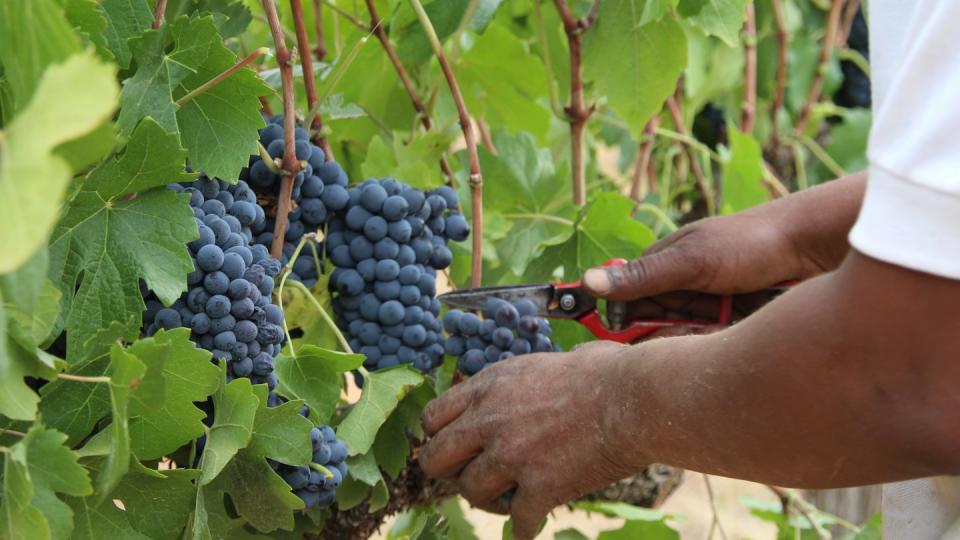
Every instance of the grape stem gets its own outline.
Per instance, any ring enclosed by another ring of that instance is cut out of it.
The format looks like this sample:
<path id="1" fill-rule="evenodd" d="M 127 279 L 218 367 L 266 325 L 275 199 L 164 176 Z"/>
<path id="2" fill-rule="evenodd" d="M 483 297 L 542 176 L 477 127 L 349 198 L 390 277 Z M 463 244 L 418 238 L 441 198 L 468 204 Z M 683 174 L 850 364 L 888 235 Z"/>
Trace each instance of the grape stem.
<path id="1" fill-rule="evenodd" d="M 365 0 L 370 17 L 370 25 L 369 30 L 376 35 L 395 70 L 411 101 L 421 124 L 425 131 L 430 131 L 432 127 L 432 122 L 429 114 L 426 110 L 414 84 L 399 58 L 383 26 L 383 22 L 376 9 L 374 0 Z M 441 155 L 439 163 L 442 172 L 450 185 L 454 185 L 454 176 L 445 155 Z"/>
<path id="2" fill-rule="evenodd" d="M 22 432 L 13 430 L 5 429 L 1 430 L 0 429 L 0 434 L 20 438 L 22 438 L 26 436 L 26 434 Z"/>
<path id="3" fill-rule="evenodd" d="M 705 179 L 704 174 L 697 156 L 694 152 L 694 145 L 688 143 L 684 143 L 689 163 L 697 186 L 706 204 L 708 215 L 713 216 L 716 212 L 716 204 L 712 187 Z M 674 95 L 670 95 L 666 100 L 666 104 L 676 129 L 679 134 L 687 138 L 690 138 L 683 120 L 683 115 L 679 104 Z"/>
<path id="4" fill-rule="evenodd" d="M 743 36 L 745 56 L 745 67 L 744 100 L 742 112 L 741 127 L 742 131 L 748 134 L 753 132 L 756 115 L 757 77 L 757 41 L 755 7 L 753 0 L 747 0 Z"/>
<path id="5" fill-rule="evenodd" d="M 57 379 L 68 381 L 88 383 L 107 383 L 111 382 L 111 378 L 106 376 L 84 376 L 61 373 L 57 373 Z"/>
<path id="6" fill-rule="evenodd" d="M 482 280 L 483 199 L 482 192 L 483 179 L 476 140 L 469 114 L 457 81 L 451 66 L 447 59 L 435 30 L 420 0 L 409 0 L 437 58 L 450 90 L 452 98 L 456 106 L 469 160 L 469 183 L 471 190 L 472 212 L 472 258 L 471 287 L 480 287 Z"/>
<path id="7" fill-rule="evenodd" d="M 283 311 L 285 311 L 283 304 L 283 291 L 288 278 L 292 272 L 292 268 L 300 254 L 309 236 L 304 234 L 288 262 L 287 267 L 284 269 L 278 289 L 277 296 L 278 307 Z M 283 322 L 283 327 L 289 347 L 291 357 L 296 359 L 296 354 L 286 318 L 285 316 Z"/>
<path id="8" fill-rule="evenodd" d="M 570 57 L 570 102 L 564 109 L 570 125 L 571 149 L 571 168 L 573 187 L 573 201 L 576 206 L 583 206 L 586 202 L 586 189 L 585 130 L 588 120 L 596 109 L 595 105 L 586 106 L 584 102 L 582 57 L 582 36 L 590 28 L 597 17 L 600 1 L 595 0 L 586 16 L 578 19 L 573 14 L 565 0 L 554 0 L 554 4 L 563 23 L 568 42 Z"/>
<path id="9" fill-rule="evenodd" d="M 784 105 L 788 63 L 789 41 L 790 37 L 786 22 L 782 0 L 770 0 L 776 29 L 775 35 L 778 46 L 778 57 L 774 98 L 771 108 L 772 136 L 771 141 L 775 145 L 779 144 L 780 137 L 779 120 L 780 112 Z"/>
<path id="10" fill-rule="evenodd" d="M 333 478 L 333 475 L 330 470 L 323 466 L 312 461 L 308 466 L 312 469 L 319 472 L 324 475 L 324 477 L 328 479 Z"/>
<path id="11" fill-rule="evenodd" d="M 306 93 L 308 108 L 312 109 L 316 106 L 317 100 L 316 82 L 314 77 L 313 64 L 309 39 L 307 35 L 302 4 L 302 0 L 290 0 L 291 10 L 294 23 L 298 49 L 302 68 L 302 77 Z M 321 113 L 317 112 L 309 126 L 311 132 L 316 134 L 315 140 L 324 152 L 328 159 L 333 159 L 332 151 L 328 142 L 323 134 L 323 125 Z"/>
<path id="12" fill-rule="evenodd" d="M 634 170 L 630 195 L 635 201 L 640 202 L 644 199 L 646 193 L 656 191 L 657 186 L 654 175 L 648 174 L 651 162 L 654 144 L 656 140 L 656 131 L 660 123 L 660 115 L 656 115 L 650 119 L 644 129 L 644 138 L 638 145 L 637 158 Z M 647 178 L 647 182 L 643 181 Z"/>
<path id="13" fill-rule="evenodd" d="M 276 59 L 280 69 L 284 115 L 284 150 L 282 166 L 286 174 L 282 176 L 271 249 L 271 255 L 278 260 L 281 258 L 288 222 L 288 215 L 292 209 L 292 195 L 294 179 L 300 169 L 300 163 L 295 157 L 295 102 L 291 54 L 285 42 L 283 31 L 273 0 L 261 0 L 276 48 Z"/>
<path id="14" fill-rule="evenodd" d="M 824 78 L 831 55 L 836 42 L 843 8 L 847 0 L 832 0 L 830 7 L 824 39 L 815 73 L 814 78 L 805 102 L 801 110 L 800 116 L 795 126 L 795 134 L 802 134 L 806 131 L 814 105 L 820 100 L 824 82 Z"/>
<path id="15" fill-rule="evenodd" d="M 167 2 L 167 0 L 157 0 L 154 12 L 154 16 L 152 24 L 152 29 L 155 30 L 159 29 L 164 19 Z"/>
<path id="16" fill-rule="evenodd" d="M 333 331 L 338 341 L 345 351 L 350 354 L 355 354 L 345 337 L 330 316 L 317 300 L 303 284 L 295 280 L 290 283 L 295 288 L 301 290 L 307 297 L 319 312 L 326 323 Z"/>
<path id="17" fill-rule="evenodd" d="M 270 52 L 268 48 L 262 47 L 254 51 L 246 57 L 213 78 L 176 100 L 177 106 L 182 106 L 198 96 L 211 89 L 219 84 L 241 69 L 245 67 L 261 56 Z"/>
<path id="18" fill-rule="evenodd" d="M 313 50 L 316 61 L 321 62 L 323 61 L 326 55 L 325 35 L 324 33 L 323 20 L 322 5 L 320 0 L 312 0 L 314 20 L 314 30 L 317 42 L 317 43 Z"/>

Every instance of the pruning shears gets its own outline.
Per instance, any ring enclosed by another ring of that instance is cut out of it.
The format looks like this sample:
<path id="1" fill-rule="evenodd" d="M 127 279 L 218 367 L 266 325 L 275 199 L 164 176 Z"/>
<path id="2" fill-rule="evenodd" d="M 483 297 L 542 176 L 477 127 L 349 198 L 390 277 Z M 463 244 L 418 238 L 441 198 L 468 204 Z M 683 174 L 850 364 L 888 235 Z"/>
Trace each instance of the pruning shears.
<path id="1" fill-rule="evenodd" d="M 789 288 L 788 284 L 745 295 L 699 295 L 710 297 L 716 306 L 714 317 L 700 319 L 690 318 L 669 319 L 645 317 L 630 319 L 626 302 L 606 301 L 606 318 L 598 311 L 598 300 L 585 291 L 580 280 L 569 283 L 490 287 L 457 290 L 440 295 L 438 299 L 450 306 L 471 310 L 482 310 L 487 301 L 493 298 L 515 303 L 523 299 L 531 302 L 537 307 L 537 315 L 546 318 L 574 320 L 585 327 L 598 339 L 626 343 L 634 343 L 662 329 L 676 327 L 683 327 L 694 330 L 714 325 L 726 325 L 732 323 L 734 312 L 734 304 L 740 297 L 749 298 L 750 302 L 738 302 L 737 314 L 745 315 L 757 309 L 777 295 L 781 294 Z M 611 259 L 603 266 L 620 266 L 626 264 L 625 259 Z"/>

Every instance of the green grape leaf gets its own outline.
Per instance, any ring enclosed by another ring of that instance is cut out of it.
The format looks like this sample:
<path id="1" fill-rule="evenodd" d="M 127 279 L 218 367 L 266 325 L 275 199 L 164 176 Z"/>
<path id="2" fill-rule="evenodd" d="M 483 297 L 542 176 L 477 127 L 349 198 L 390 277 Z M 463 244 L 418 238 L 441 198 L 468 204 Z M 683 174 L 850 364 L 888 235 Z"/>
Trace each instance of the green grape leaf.
<path id="1" fill-rule="evenodd" d="M 479 151 L 482 169 L 486 177 L 495 180 L 485 183 L 485 221 L 505 220 L 508 226 L 493 243 L 503 263 L 515 274 L 520 274 L 540 252 L 542 243 L 571 229 L 569 221 L 563 216 L 570 216 L 572 211 L 565 177 L 562 181 L 565 188 L 557 189 L 561 182 L 554 168 L 548 151 L 538 149 L 532 137 L 524 132 L 513 135 L 498 131 L 492 137 L 499 154 L 494 155 L 480 147 Z"/>
<path id="2" fill-rule="evenodd" d="M 46 277 L 48 265 L 48 252 L 44 247 L 34 254 L 30 260 L 16 271 L 0 275 L 0 288 L 7 319 L 7 335 L 25 349 L 32 349 L 41 345 L 49 335 L 59 314 L 60 293 Z"/>
<path id="3" fill-rule="evenodd" d="M 74 172 L 84 171 L 96 164 L 116 147 L 118 141 L 115 124 L 107 120 L 89 133 L 79 138 L 59 145 L 55 150 L 55 154 L 64 159 Z"/>
<path id="4" fill-rule="evenodd" d="M 123 503 L 126 516 L 131 526 L 140 533 L 154 540 L 173 540 L 179 538 L 193 509 L 193 501 L 196 491 L 193 481 L 200 472 L 194 469 L 179 469 L 160 472 L 144 467 L 135 461 L 132 470 L 116 488 L 112 496 Z"/>
<path id="5" fill-rule="evenodd" d="M 211 177 L 217 177 L 234 183 L 243 167 L 247 166 L 250 155 L 258 152 L 259 129 L 265 125 L 260 112 L 261 105 L 258 97 L 268 95 L 273 92 L 252 70 L 244 68 L 238 71 L 228 78 L 182 105 L 176 115 L 182 142 L 188 150 L 191 164 Z M 173 99 L 178 99 L 212 79 L 234 65 L 238 60 L 234 53 L 219 40 L 211 44 L 206 59 L 174 89 Z M 191 25 L 190 32 L 208 32 L 217 34 L 211 17 L 199 19 L 201 24 Z"/>
<path id="6" fill-rule="evenodd" d="M 468 109 L 473 115 L 487 118 L 493 124 L 515 131 L 525 131 L 531 133 L 540 141 L 545 142 L 551 119 L 551 113 L 546 104 L 549 92 L 547 72 L 540 57 L 533 53 L 521 39 L 504 27 L 493 24 L 463 56 L 457 68 L 457 77 L 460 82 Z"/>
<path id="7" fill-rule="evenodd" d="M 3 66 L 5 79 L 10 86 L 16 111 L 24 108 L 38 87 L 45 72 L 50 65 L 65 62 L 67 58 L 81 50 L 80 42 L 67 19 L 63 9 L 55 0 L 32 0 L 28 2 L 18 1 L 0 3 L 0 62 Z M 84 104 L 70 102 L 61 104 L 49 118 L 61 122 L 69 117 L 74 124 L 87 125 L 89 117 L 100 117 L 109 112 L 97 109 L 88 115 Z M 46 89 L 46 100 L 55 88 L 59 97 L 81 99 L 98 98 L 98 86 L 75 96 L 76 91 L 83 88 L 84 84 L 56 81 L 62 85 Z M 30 122 L 37 139 L 46 139 L 58 136 L 47 132 L 46 127 L 37 126 L 33 111 Z M 59 132 L 76 130 L 78 126 L 62 127 L 58 124 L 52 124 Z M 43 107 L 53 107 L 58 104 L 51 101 Z M 102 79 L 94 82 L 102 85 Z M 69 110 L 71 114 L 64 115 Z"/>
<path id="8" fill-rule="evenodd" d="M 50 245 L 50 275 L 63 294 L 68 334 L 68 356 L 76 346 L 79 337 L 94 335 L 97 329 L 116 321 L 126 323 L 124 336 L 131 340 L 137 336 L 144 305 L 139 286 L 141 278 L 166 304 L 173 303 L 186 288 L 186 274 L 194 270 L 186 244 L 197 237 L 197 226 L 185 196 L 165 189 L 154 189 L 140 193 L 133 199 L 122 196 L 131 189 L 142 190 L 184 178 L 179 172 L 183 162 L 183 151 L 172 151 L 175 134 L 159 135 L 160 127 L 151 121 L 143 121 L 134 134 L 123 154 L 93 170 L 54 231 Z"/>
<path id="9" fill-rule="evenodd" d="M 350 474 L 357 480 L 369 486 L 374 486 L 383 480 L 376 458 L 372 452 L 369 452 L 361 455 L 348 457 L 347 462 Z"/>
<path id="10" fill-rule="evenodd" d="M 73 515 L 69 507 L 56 495 L 85 496 L 93 493 L 87 471 L 77 463 L 77 455 L 64 445 L 66 435 L 34 424 L 22 440 L 13 446 L 5 461 L 4 468 L 4 495 L 0 510 L 0 530 L 5 538 L 69 538 L 73 527 Z"/>
<path id="11" fill-rule="evenodd" d="M 132 387 L 147 373 L 147 366 L 134 355 L 124 349 L 117 343 L 110 349 L 110 365 L 108 372 L 111 379 L 109 388 L 112 411 L 110 432 L 103 431 L 111 434 L 111 444 L 98 480 L 98 492 L 101 501 L 105 500 L 123 477 L 128 472 L 131 461 L 128 406 Z"/>
<path id="12" fill-rule="evenodd" d="M 98 421 L 109 414 L 111 409 L 110 394 L 107 385 L 99 384 L 79 384 L 71 381 L 54 380 L 41 388 L 41 400 L 40 411 L 47 425 L 68 435 L 68 445 L 74 446 L 89 435 Z M 123 325 L 115 323 L 106 328 L 100 329 L 84 343 L 80 346 L 80 352 L 71 360 L 67 374 L 93 377 L 105 375 L 110 362 L 109 353 L 112 346 L 123 334 Z"/>
<path id="13" fill-rule="evenodd" d="M 59 215 L 64 190 L 71 177 L 70 166 L 52 152 L 56 146 L 92 131 L 114 111 L 118 89 L 114 79 L 114 68 L 97 60 L 91 53 L 81 53 L 60 64 L 51 65 L 40 81 L 32 100 L 8 126 L 0 142 L 0 247 L 5 256 L 0 261 L 0 274 L 12 271 L 28 260 L 39 247 L 45 243 Z M 21 3 L 7 1 L 4 6 Z"/>
<path id="14" fill-rule="evenodd" d="M 242 449 L 228 464 L 213 483 L 208 487 L 229 494 L 237 513 L 256 529 L 265 533 L 280 529 L 291 530 L 294 525 L 293 511 L 304 508 L 303 502 L 291 492 L 290 488 L 282 478 L 276 474 L 264 458 L 250 449 Z"/>
<path id="15" fill-rule="evenodd" d="M 391 38 L 397 45 L 397 53 L 404 62 L 417 67 L 433 57 L 433 51 L 423 30 L 413 12 L 406 4 L 402 4 L 395 22 L 391 26 Z M 424 9 L 428 16 L 441 43 L 445 42 L 456 30 L 460 24 L 470 3 L 470 0 L 435 0 L 424 5 Z M 501 0 L 480 0 L 475 7 L 476 11 L 467 26 L 479 32 L 486 26 Z"/>
<path id="16" fill-rule="evenodd" d="M 554 540 L 589 540 L 589 537 L 585 536 L 582 532 L 572 528 L 570 529 L 565 529 L 557 532 L 554 536 Z"/>
<path id="17" fill-rule="evenodd" d="M 736 46 L 740 40 L 740 33 L 745 17 L 745 10 L 746 0 L 679 0 L 678 11 L 683 16 L 693 25 L 708 35 L 716 36 L 730 46 Z"/>
<path id="18" fill-rule="evenodd" d="M 659 20 L 670 13 L 672 9 L 675 9 L 678 5 L 679 0 L 647 0 L 644 5 L 642 13 L 639 22 L 640 25 Z"/>
<path id="19" fill-rule="evenodd" d="M 252 436 L 254 420 L 260 402 L 254 394 L 250 380 L 245 378 L 238 378 L 221 388 L 214 396 L 214 424 L 210 429 L 201 464 L 201 475 L 199 481 L 201 485 L 209 484 L 223 469 L 239 450 L 247 447 Z"/>
<path id="20" fill-rule="evenodd" d="M 432 385 L 421 385 L 405 396 L 377 433 L 372 449 L 378 465 L 392 477 L 396 478 L 406 465 L 410 452 L 409 437 L 421 438 L 424 436 L 420 422 L 420 414 L 427 403 L 437 395 Z"/>
<path id="21" fill-rule="evenodd" d="M 764 167 L 762 153 L 759 143 L 750 135 L 742 132 L 731 125 L 728 129 L 728 135 L 731 147 L 725 154 L 722 166 L 723 170 L 723 201 L 722 210 L 724 214 L 732 214 L 763 203 L 769 200 L 769 194 L 762 184 L 764 173 Z"/>
<path id="22" fill-rule="evenodd" d="M 99 9 L 97 0 L 59 0 L 63 5 L 68 21 L 88 39 L 95 43 L 98 48 L 105 47 L 105 40 L 99 34 L 105 30 L 107 26 L 107 21 L 102 11 Z M 111 59 L 113 54 L 107 54 L 103 59 Z"/>
<path id="23" fill-rule="evenodd" d="M 205 429 L 202 423 L 205 413 L 193 404 L 204 401 L 217 390 L 221 382 L 220 370 L 210 362 L 210 353 L 196 347 L 190 340 L 190 330 L 181 328 L 170 331 L 160 331 L 151 340 L 141 340 L 128 349 L 148 365 L 148 377 L 154 364 L 163 364 L 164 393 L 162 405 L 148 407 L 148 402 L 143 402 L 143 410 L 137 406 L 140 390 L 136 389 L 132 394 L 131 415 L 137 414 L 130 420 L 131 447 L 134 453 L 142 459 L 157 459 L 204 434 Z M 167 353 L 161 352 L 166 344 Z"/>
<path id="24" fill-rule="evenodd" d="M 405 395 L 424 382 L 423 376 L 418 372 L 406 366 L 399 367 L 371 373 L 365 376 L 363 390 L 360 398 L 337 429 L 337 435 L 348 447 L 351 455 L 365 454 L 374 443 L 377 432 Z"/>
<path id="25" fill-rule="evenodd" d="M 664 17 L 659 20 L 640 25 L 642 13 L 637 0 L 612 0 L 601 3 L 596 24 L 586 35 L 583 47 L 584 77 L 594 82 L 600 95 L 605 95 L 611 107 L 627 124 L 634 136 L 639 136 L 648 120 L 661 109 L 664 101 L 675 89 L 676 82 L 687 62 L 686 39 L 680 24 L 672 17 Z"/>
<path id="26" fill-rule="evenodd" d="M 280 383 L 280 393 L 290 398 L 303 400 L 306 404 L 317 412 L 319 421 L 327 422 L 334 413 L 342 388 L 342 373 L 355 369 L 362 365 L 364 356 L 357 354 L 350 354 L 337 352 L 311 345 L 304 345 L 298 348 L 297 357 L 293 358 L 285 354 L 278 355 L 275 360 L 276 365 L 275 369 Z"/>
<path id="27" fill-rule="evenodd" d="M 129 134 L 142 118 L 149 116 L 156 120 L 167 132 L 178 132 L 176 116 L 177 107 L 171 93 L 188 75 L 192 74 L 207 57 L 211 48 L 221 40 L 214 30 L 211 18 L 193 19 L 182 17 L 159 30 L 150 30 L 130 40 L 129 44 L 138 67 L 134 75 L 125 81 L 121 95 L 121 109 L 118 122 L 122 133 Z"/>
<path id="28" fill-rule="evenodd" d="M 86 497 L 82 498 L 73 497 L 66 499 L 75 515 L 74 520 L 75 527 L 70 540 L 101 540 L 107 538 L 121 538 L 125 540 L 152 540 L 151 538 L 137 531 L 130 523 L 126 512 L 121 510 L 110 500 L 99 502 L 93 497 Z"/>
<path id="29" fill-rule="evenodd" d="M 275 407 L 267 407 L 267 391 L 265 385 L 258 385 L 253 389 L 258 395 L 260 406 L 257 411 L 249 446 L 250 452 L 290 465 L 298 466 L 308 464 L 312 457 L 312 445 L 310 434 L 313 425 L 311 421 L 299 414 L 304 402 L 298 400 L 285 403 Z"/>
<path id="30" fill-rule="evenodd" d="M 24 377 L 31 373 L 29 362 L 14 343 L 8 343 L 7 336 L 7 315 L 4 305 L 2 292 L 0 292 L 0 414 L 14 420 L 31 420 L 35 418 L 39 401 L 38 396 L 24 383 Z"/>
<path id="31" fill-rule="evenodd" d="M 478 540 L 473 526 L 467 519 L 459 503 L 459 498 L 449 498 L 442 503 L 439 510 L 445 520 L 448 530 L 448 537 L 452 540 Z"/>
<path id="32" fill-rule="evenodd" d="M 361 168 L 364 177 L 376 178 L 389 176 L 396 178 L 414 187 L 423 189 L 438 187 L 444 183 L 443 176 L 436 164 L 451 141 L 449 136 L 438 132 L 416 133 L 412 138 L 397 132 L 392 138 L 392 145 L 377 135 L 371 142 L 367 155 Z"/>
<path id="33" fill-rule="evenodd" d="M 117 60 L 118 64 L 123 68 L 129 67 L 132 55 L 128 40 L 149 29 L 153 21 L 153 14 L 147 0 L 101 0 L 100 7 L 107 21 L 107 26 L 102 34 L 109 49 Z"/>
<path id="34" fill-rule="evenodd" d="M 619 529 L 601 532 L 597 537 L 597 540 L 631 540 L 639 538 L 654 540 L 679 540 L 680 536 L 678 532 L 663 521 L 643 521 L 629 520 Z"/>
<path id="35" fill-rule="evenodd" d="M 645 248 L 657 239 L 647 226 L 632 218 L 635 202 L 617 193 L 600 192 L 582 209 L 572 233 L 551 240 L 538 261 L 534 274 L 545 279 L 554 268 L 563 267 L 565 277 L 580 276 L 588 268 L 602 264 L 610 259 L 619 258 L 632 259 L 642 254 Z"/>

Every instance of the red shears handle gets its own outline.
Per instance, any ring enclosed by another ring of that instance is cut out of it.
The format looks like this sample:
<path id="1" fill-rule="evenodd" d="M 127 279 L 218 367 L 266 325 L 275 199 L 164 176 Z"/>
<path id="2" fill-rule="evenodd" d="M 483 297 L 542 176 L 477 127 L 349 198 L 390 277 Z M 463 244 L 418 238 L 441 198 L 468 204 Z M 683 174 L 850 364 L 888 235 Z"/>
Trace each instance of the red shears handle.
<path id="1" fill-rule="evenodd" d="M 724 294 L 720 299 L 720 306 L 717 321 L 689 320 L 666 320 L 646 319 L 630 321 L 621 328 L 610 328 L 596 308 L 589 311 L 576 320 L 599 339 L 613 341 L 621 343 L 634 343 L 661 329 L 680 326 L 693 329 L 702 328 L 710 324 L 716 324 L 725 325 L 730 323 L 732 312 L 733 296 Z M 613 314 L 618 311 L 621 319 L 624 315 L 625 303 L 608 301 L 607 305 L 608 319 L 614 319 Z M 622 266 L 628 262 L 623 259 L 610 259 L 603 266 Z M 581 280 L 577 282 L 558 286 L 558 288 L 566 288 L 581 287 Z"/>

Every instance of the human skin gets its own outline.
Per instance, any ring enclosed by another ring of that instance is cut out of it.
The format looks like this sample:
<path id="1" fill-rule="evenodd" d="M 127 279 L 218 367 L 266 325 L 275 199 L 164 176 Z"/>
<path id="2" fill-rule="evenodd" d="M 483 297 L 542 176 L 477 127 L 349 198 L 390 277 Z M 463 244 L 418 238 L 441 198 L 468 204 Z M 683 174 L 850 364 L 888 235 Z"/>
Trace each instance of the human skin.
<path id="1" fill-rule="evenodd" d="M 432 437 L 420 454 L 420 465 L 430 476 L 455 477 L 464 496 L 477 507 L 512 515 L 517 538 L 534 538 L 542 520 L 553 507 L 659 462 L 703 472 L 786 486 L 820 488 L 868 484 L 960 472 L 960 362 L 955 361 L 960 345 L 960 283 L 884 263 L 850 250 L 846 238 L 862 199 L 865 176 L 858 175 L 733 216 L 700 222 L 655 245 L 645 257 L 622 269 L 590 270 L 584 279 L 595 294 L 628 301 L 682 290 L 723 293 L 753 291 L 794 277 L 806 280 L 736 325 L 713 334 L 662 338 L 632 346 L 597 341 L 569 353 L 528 355 L 492 366 L 433 401 L 423 412 L 424 428 Z M 500 496 L 515 489 L 510 500 Z"/>

